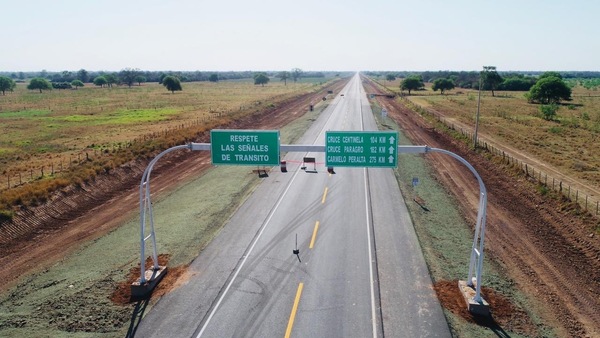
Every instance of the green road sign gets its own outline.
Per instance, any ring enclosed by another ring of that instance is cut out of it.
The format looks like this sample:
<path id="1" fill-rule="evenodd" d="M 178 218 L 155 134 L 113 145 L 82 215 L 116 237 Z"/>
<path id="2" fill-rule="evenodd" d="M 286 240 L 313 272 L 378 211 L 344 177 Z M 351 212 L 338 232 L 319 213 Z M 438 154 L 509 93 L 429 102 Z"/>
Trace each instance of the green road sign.
<path id="1" fill-rule="evenodd" d="M 331 167 L 397 167 L 398 133 L 395 131 L 326 131 L 326 166 Z"/>
<path id="2" fill-rule="evenodd" d="M 270 166 L 279 165 L 279 156 L 280 142 L 279 131 L 249 130 L 211 130 L 211 153 L 212 163 L 216 165 L 263 165 Z"/>

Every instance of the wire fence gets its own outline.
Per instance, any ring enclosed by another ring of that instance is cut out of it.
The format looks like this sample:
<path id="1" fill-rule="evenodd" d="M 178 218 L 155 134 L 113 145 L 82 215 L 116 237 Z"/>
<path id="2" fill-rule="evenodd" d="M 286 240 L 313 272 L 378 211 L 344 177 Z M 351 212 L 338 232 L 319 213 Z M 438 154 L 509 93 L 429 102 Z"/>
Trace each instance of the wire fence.
<path id="1" fill-rule="evenodd" d="M 55 178 L 70 171 L 74 168 L 103 157 L 115 156 L 133 146 L 140 143 L 163 136 L 166 136 L 175 131 L 195 126 L 202 126 L 208 122 L 213 121 L 221 117 L 227 113 L 219 112 L 207 114 L 203 117 L 154 132 L 144 134 L 138 137 L 128 141 L 108 144 L 98 145 L 93 148 L 85 148 L 67 155 L 63 155 L 42 165 L 37 165 L 26 170 L 17 170 L 7 171 L 4 175 L 4 184 L 0 185 L 0 192 L 19 187 L 38 180 Z"/>
<path id="2" fill-rule="evenodd" d="M 600 215 L 600 197 L 589 195 L 582 192 L 577 188 L 545 172 L 531 164 L 518 159 L 505 150 L 503 150 L 485 141 L 478 139 L 477 144 L 478 148 L 484 149 L 493 155 L 502 158 L 502 162 L 509 166 L 517 168 L 528 178 L 533 180 L 542 186 L 563 195 L 567 199 L 576 203 L 584 210 L 596 216 Z M 439 122 L 443 124 L 448 128 L 459 133 L 468 140 L 474 140 L 474 133 L 470 130 L 455 125 L 453 122 L 449 121 L 437 111 L 423 107 L 418 104 L 413 102 L 402 96 L 399 97 L 407 106 L 420 113 L 432 116 Z"/>

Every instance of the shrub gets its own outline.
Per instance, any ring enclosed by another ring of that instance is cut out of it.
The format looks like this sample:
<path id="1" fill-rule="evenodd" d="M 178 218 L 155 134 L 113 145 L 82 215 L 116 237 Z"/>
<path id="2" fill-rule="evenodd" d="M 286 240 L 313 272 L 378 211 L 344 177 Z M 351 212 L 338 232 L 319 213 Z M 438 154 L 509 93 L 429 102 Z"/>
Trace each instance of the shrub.
<path id="1" fill-rule="evenodd" d="M 550 104 L 546 105 L 541 105 L 539 109 L 542 114 L 542 116 L 545 120 L 552 121 L 553 121 L 557 114 L 557 112 L 559 108 L 557 104 Z"/>

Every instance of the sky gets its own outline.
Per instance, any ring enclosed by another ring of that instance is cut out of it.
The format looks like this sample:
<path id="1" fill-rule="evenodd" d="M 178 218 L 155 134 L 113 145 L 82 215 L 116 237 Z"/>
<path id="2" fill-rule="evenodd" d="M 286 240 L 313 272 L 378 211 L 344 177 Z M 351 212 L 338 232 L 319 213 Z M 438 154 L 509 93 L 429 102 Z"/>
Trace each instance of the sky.
<path id="1" fill-rule="evenodd" d="M 172 0 L 0 0 L 2 27 L 0 31 L 0 71 L 56 71 L 85 69 L 89 71 L 118 71 L 124 68 L 137 68 L 142 70 L 227 71 L 289 70 L 296 67 L 308 71 L 368 71 L 481 70 L 483 66 L 496 66 L 499 71 L 521 70 L 600 71 L 600 26 L 597 22 L 600 11 L 600 1 L 592 0 L 477 0 L 295 0 Z"/>

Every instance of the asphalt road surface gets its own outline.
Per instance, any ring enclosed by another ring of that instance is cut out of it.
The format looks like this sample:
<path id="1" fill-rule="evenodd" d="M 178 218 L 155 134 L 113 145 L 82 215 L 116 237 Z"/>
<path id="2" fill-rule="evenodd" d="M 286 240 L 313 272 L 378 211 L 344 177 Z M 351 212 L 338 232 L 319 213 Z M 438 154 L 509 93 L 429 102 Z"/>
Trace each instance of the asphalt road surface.
<path id="1" fill-rule="evenodd" d="M 431 285 L 431 281 L 410 218 L 391 169 L 371 168 L 335 168 L 335 174 L 326 173 L 324 153 L 287 153 L 286 158 L 290 171 L 284 174 L 274 169 L 232 217 L 220 233 L 191 265 L 185 283 L 162 298 L 142 320 L 136 332 L 136 337 L 450 337 L 448 326 Z M 325 144 L 325 131 L 378 130 L 359 77 L 355 76 L 313 124 L 299 144 Z M 306 170 L 300 170 L 302 157 L 314 157 L 317 164 L 306 164 Z"/>

